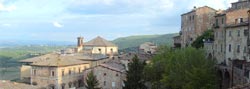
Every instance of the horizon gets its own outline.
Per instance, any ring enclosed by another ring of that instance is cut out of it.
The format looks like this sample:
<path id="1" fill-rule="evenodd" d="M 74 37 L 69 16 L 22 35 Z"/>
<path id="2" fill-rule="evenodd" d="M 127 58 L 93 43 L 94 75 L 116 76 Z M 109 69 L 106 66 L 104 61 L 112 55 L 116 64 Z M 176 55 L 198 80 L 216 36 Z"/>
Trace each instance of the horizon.
<path id="1" fill-rule="evenodd" d="M 176 1 L 172 0 L 137 0 L 135 1 L 127 0 L 69 0 L 53 1 L 47 0 L 39 1 L 17 0 L 0 0 L 0 33 L 1 37 L 0 40 L 38 40 L 61 41 L 66 41 L 75 42 L 76 37 L 81 36 L 88 40 L 95 38 L 96 36 L 100 36 L 108 40 L 113 40 L 120 37 L 124 37 L 136 35 L 149 35 L 160 34 L 179 33 L 181 25 L 180 27 L 181 20 L 180 15 L 189 11 L 193 9 L 194 6 L 198 7 L 207 6 L 211 7 L 218 10 L 221 9 L 226 9 L 231 5 L 229 4 L 238 0 L 222 0 L 218 1 L 214 0 L 205 1 L 195 0 L 190 1 L 186 0 L 180 0 Z M 215 1 L 219 3 L 214 4 Z"/>

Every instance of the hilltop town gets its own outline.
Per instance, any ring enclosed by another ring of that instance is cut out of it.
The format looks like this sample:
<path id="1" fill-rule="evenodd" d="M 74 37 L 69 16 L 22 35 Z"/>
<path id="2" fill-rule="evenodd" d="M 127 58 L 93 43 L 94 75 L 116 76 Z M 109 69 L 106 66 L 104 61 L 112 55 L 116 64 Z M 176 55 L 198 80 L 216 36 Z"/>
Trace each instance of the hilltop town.
<path id="1" fill-rule="evenodd" d="M 36 88 L 43 89 L 43 88 L 48 89 L 73 89 L 84 88 L 84 83 L 88 73 L 92 70 L 100 83 L 100 87 L 104 89 L 109 89 L 113 88 L 117 89 L 121 89 L 124 85 L 123 81 L 125 80 L 126 76 L 126 72 L 128 69 L 128 64 L 136 54 L 139 58 L 144 61 L 149 61 L 150 57 L 156 52 L 157 46 L 150 42 L 146 42 L 139 47 L 141 53 L 127 53 L 119 54 L 117 45 L 110 42 L 99 36 L 85 43 L 83 37 L 77 37 L 77 47 L 63 50 L 31 58 L 19 61 L 22 65 L 20 69 L 21 73 L 20 74 L 20 82 L 1 81 L 1 89 L 14 89 L 18 88 L 27 89 L 32 89 Z"/>
<path id="2" fill-rule="evenodd" d="M 160 46 L 153 42 L 146 42 L 135 48 L 133 52 L 121 51 L 118 45 L 99 36 L 89 41 L 85 42 L 85 38 L 80 36 L 76 38 L 76 46 L 74 47 L 39 55 L 19 61 L 21 65 L 20 70 L 20 80 L 14 82 L 5 80 L 0 80 L 0 89 L 132 89 L 136 87 L 135 89 L 250 89 L 250 0 L 239 0 L 236 2 L 232 2 L 230 7 L 224 10 L 213 8 L 208 6 L 198 7 L 194 6 L 192 10 L 181 14 L 181 24 L 179 34 L 173 37 L 173 43 L 171 47 L 169 47 L 162 45 Z M 93 79 L 93 88 L 89 88 L 88 84 L 91 78 Z"/>

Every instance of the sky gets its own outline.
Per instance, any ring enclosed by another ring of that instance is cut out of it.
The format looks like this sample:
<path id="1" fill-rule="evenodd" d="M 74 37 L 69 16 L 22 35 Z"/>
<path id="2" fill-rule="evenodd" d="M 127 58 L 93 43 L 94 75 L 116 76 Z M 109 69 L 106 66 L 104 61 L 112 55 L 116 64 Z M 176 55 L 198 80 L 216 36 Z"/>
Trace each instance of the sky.
<path id="1" fill-rule="evenodd" d="M 134 35 L 148 35 L 159 34 L 176 33 L 180 31 L 180 24 L 181 22 L 180 15 L 193 9 L 194 6 L 199 7 L 206 5 L 211 7 L 215 9 L 227 9 L 232 2 L 236 2 L 238 0 L 0 0 L 0 40 L 39 40 L 62 41 L 75 41 L 77 36 L 83 36 L 85 40 L 89 40 L 97 36 L 101 36 L 109 40 L 112 40 L 116 38 Z"/>

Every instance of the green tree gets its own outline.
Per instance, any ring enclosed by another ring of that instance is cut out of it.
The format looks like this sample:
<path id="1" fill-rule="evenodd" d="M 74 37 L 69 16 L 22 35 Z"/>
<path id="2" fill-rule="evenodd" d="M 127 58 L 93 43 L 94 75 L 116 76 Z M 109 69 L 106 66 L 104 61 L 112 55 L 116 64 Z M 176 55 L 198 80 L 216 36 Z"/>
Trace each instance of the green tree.
<path id="1" fill-rule="evenodd" d="M 146 69 L 145 67 L 146 76 L 148 76 L 147 79 L 152 85 L 152 89 L 216 89 L 218 86 L 216 72 L 215 67 L 215 63 L 213 60 L 207 59 L 205 57 L 204 50 L 200 49 L 191 48 L 179 49 L 172 49 L 165 47 L 164 49 L 163 47 L 159 54 L 154 57 L 151 64 L 147 65 Z"/>
<path id="2" fill-rule="evenodd" d="M 95 75 L 94 74 L 92 70 L 87 76 L 86 81 L 86 88 L 89 89 L 102 89 L 98 87 L 99 85 L 98 80 L 97 80 Z"/>
<path id="3" fill-rule="evenodd" d="M 145 63 L 140 61 L 136 55 L 132 60 L 132 62 L 128 64 L 128 69 L 126 78 L 128 79 L 125 82 L 124 80 L 125 85 L 124 89 L 146 89 L 145 82 L 145 80 L 143 78 L 143 71 L 145 64 Z"/>
<path id="4" fill-rule="evenodd" d="M 214 39 L 214 31 L 212 30 L 208 30 L 206 31 L 200 36 L 191 44 L 193 46 L 191 47 L 200 48 L 204 47 L 204 43 L 203 40 L 208 40 L 209 39 L 211 41 L 215 40 Z"/>

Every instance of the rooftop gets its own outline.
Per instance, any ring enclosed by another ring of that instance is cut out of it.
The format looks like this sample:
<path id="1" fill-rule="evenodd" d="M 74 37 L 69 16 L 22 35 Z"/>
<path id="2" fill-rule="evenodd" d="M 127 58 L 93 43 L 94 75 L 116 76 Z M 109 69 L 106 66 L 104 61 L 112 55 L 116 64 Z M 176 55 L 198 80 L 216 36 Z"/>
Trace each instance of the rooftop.
<path id="1" fill-rule="evenodd" d="M 24 60 L 22 60 L 19 62 L 26 63 L 33 63 L 30 65 L 39 66 L 67 66 L 81 64 L 86 64 L 87 62 L 85 61 L 92 61 L 99 60 L 107 58 L 105 55 L 97 54 L 83 54 L 79 53 L 71 54 L 64 54 L 50 53 L 52 54 L 48 54 L 41 56 L 32 58 Z"/>
<path id="2" fill-rule="evenodd" d="M 26 84 L 20 83 L 7 81 L 5 80 L 0 80 L 0 89 L 39 89 L 41 88 L 37 86 L 33 86 Z"/>
<path id="3" fill-rule="evenodd" d="M 116 47 L 116 45 L 111 42 L 110 42 L 99 36 L 85 43 L 84 45 L 89 46 L 99 46 L 112 47 Z"/>
<path id="4" fill-rule="evenodd" d="M 196 7 L 192 10 L 186 13 L 182 14 L 181 15 L 181 16 L 186 15 L 190 13 L 194 12 L 199 9 L 201 9 L 208 8 L 213 10 L 216 11 L 215 9 L 208 6 L 202 6 L 204 7 L 200 7 L 196 8 Z"/>
<path id="5" fill-rule="evenodd" d="M 112 70 L 123 73 L 126 72 L 125 66 L 123 65 L 119 62 L 114 60 L 110 60 L 112 61 L 109 61 L 105 63 L 98 65 Z"/>

